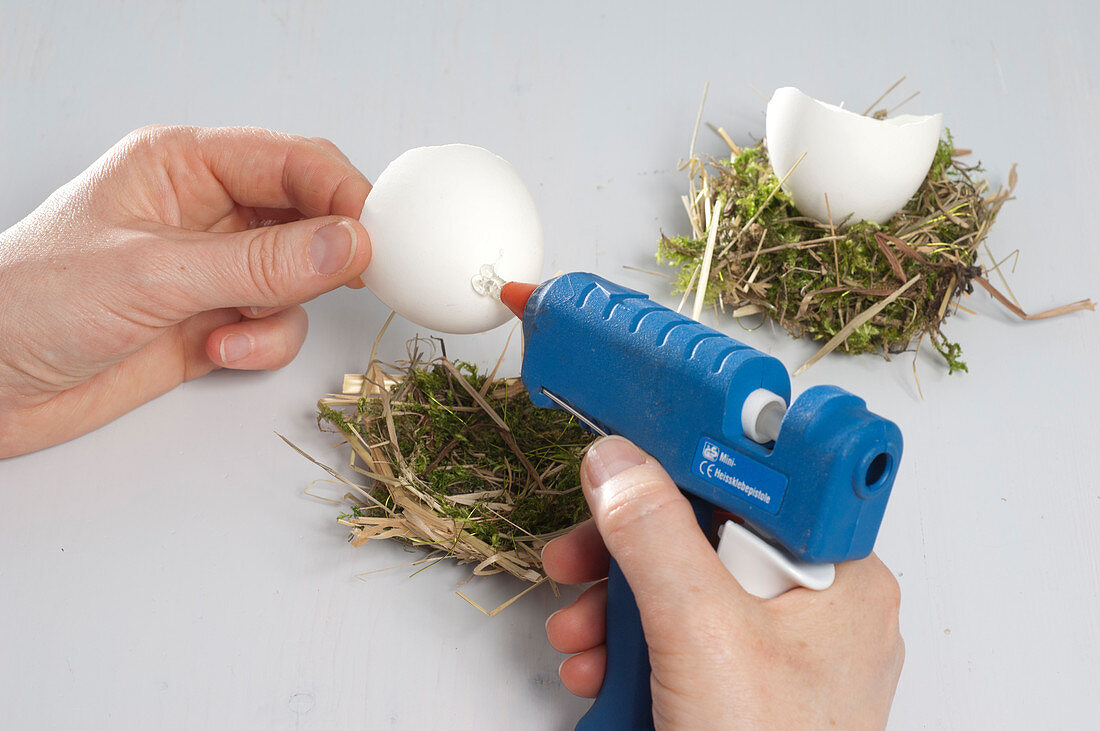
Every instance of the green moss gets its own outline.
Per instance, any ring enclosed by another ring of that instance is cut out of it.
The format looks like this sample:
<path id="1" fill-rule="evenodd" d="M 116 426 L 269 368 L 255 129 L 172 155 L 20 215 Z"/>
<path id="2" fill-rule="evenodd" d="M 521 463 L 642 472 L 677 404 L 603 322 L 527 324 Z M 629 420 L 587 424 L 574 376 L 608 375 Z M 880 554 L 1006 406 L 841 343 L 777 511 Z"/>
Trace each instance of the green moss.
<path id="1" fill-rule="evenodd" d="M 454 372 L 439 361 L 424 366 L 411 365 L 400 382 L 390 389 L 390 408 L 398 447 L 389 460 L 396 465 L 402 459 L 414 473 L 418 487 L 436 496 L 440 513 L 495 549 L 513 548 L 518 534 L 544 535 L 566 529 L 587 518 L 588 509 L 579 486 L 579 469 L 584 450 L 594 437 L 564 410 L 537 408 L 514 379 L 494 381 L 485 392 L 485 399 L 509 428 L 512 439 L 542 483 L 541 488 L 497 424 L 456 379 L 455 371 L 474 391 L 482 391 L 487 379 L 472 363 L 453 361 Z M 351 416 L 322 405 L 317 419 L 372 445 L 389 442 L 382 399 L 360 398 Z M 506 494 L 473 500 L 471 505 L 456 504 L 445 497 L 488 491 L 502 488 Z M 358 507 L 343 517 L 376 516 L 383 514 L 379 508 Z M 392 495 L 381 489 L 377 497 L 388 507 L 393 507 Z"/>
<path id="2" fill-rule="evenodd" d="M 959 359 L 961 352 L 961 348 L 958 344 L 949 342 L 944 339 L 933 337 L 932 340 L 933 345 L 947 363 L 949 368 L 949 374 L 953 373 L 957 371 L 968 372 L 968 368 L 966 364 Z"/>

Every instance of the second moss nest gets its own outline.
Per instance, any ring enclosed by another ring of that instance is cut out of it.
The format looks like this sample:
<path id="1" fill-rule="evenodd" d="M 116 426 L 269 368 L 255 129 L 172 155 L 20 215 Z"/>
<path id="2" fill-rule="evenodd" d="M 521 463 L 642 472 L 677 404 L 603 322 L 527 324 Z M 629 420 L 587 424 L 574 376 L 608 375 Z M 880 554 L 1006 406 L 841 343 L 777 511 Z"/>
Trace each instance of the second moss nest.
<path id="1" fill-rule="evenodd" d="M 1089 301 L 1030 316 L 986 280 L 978 254 L 1003 204 L 1009 200 L 1017 178 L 1013 167 L 1007 187 L 992 192 L 979 167 L 963 163 L 949 133 L 940 142 L 926 179 L 906 206 L 882 226 L 863 221 L 843 228 L 844 221 L 823 223 L 804 216 L 796 209 L 771 168 L 765 141 L 741 150 L 723 135 L 732 150 L 730 157 L 707 162 L 696 156 L 688 161 L 692 188 L 684 200 L 692 226 L 692 236 L 661 237 L 657 260 L 679 267 L 673 291 L 687 293 L 697 289 L 709 238 L 713 238 L 712 262 L 705 276 L 705 304 L 736 315 L 761 314 L 778 322 L 794 336 L 829 341 L 811 362 L 835 348 L 850 353 L 878 352 L 887 357 L 928 339 L 945 360 L 950 372 L 967 369 L 959 346 L 943 333 L 942 324 L 962 295 L 978 284 L 1021 317 L 1033 319 L 1091 306 Z M 714 209 L 719 211 L 714 238 L 708 235 Z"/>

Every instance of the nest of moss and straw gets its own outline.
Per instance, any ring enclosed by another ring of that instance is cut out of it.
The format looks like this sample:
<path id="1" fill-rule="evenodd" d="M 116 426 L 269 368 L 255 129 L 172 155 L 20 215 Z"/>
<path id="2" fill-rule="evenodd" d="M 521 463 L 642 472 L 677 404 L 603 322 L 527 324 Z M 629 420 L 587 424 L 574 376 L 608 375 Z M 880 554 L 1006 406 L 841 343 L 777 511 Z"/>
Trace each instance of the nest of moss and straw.
<path id="1" fill-rule="evenodd" d="M 341 434 L 351 451 L 349 467 L 369 479 L 368 486 L 357 485 L 321 464 L 332 476 L 352 490 L 343 497 L 346 510 L 337 520 L 351 530 L 349 539 L 356 547 L 372 540 L 391 539 L 426 550 L 429 554 L 411 564 L 423 564 L 450 558 L 462 563 L 475 563 L 474 576 L 505 572 L 533 584 L 492 614 L 547 580 L 541 561 L 541 549 L 549 541 L 590 516 L 580 485 L 579 470 L 584 450 L 595 437 L 565 411 L 533 406 L 520 380 L 481 374 L 473 364 L 422 353 L 426 340 L 412 340 L 407 361 L 393 366 L 371 361 L 365 375 L 345 375 L 342 394 L 325 396 L 318 403 L 318 426 Z M 459 591 L 465 600 L 484 610 Z"/>
<path id="2" fill-rule="evenodd" d="M 961 162 L 949 131 L 940 143 L 927 177 L 909 203 L 883 226 L 864 221 L 842 228 L 843 220 L 825 224 L 800 214 L 771 168 L 765 141 L 742 150 L 719 127 L 717 131 L 731 148 L 730 158 L 705 160 L 693 154 L 685 166 L 691 174 L 690 193 L 683 198 L 692 227 L 692 236 L 660 238 L 657 261 L 679 267 L 673 292 L 696 295 L 695 317 L 704 305 L 739 317 L 759 313 L 781 324 L 792 336 L 828 341 L 798 372 L 836 348 L 848 353 L 878 352 L 888 358 L 928 339 L 945 360 L 950 372 L 968 369 L 960 357 L 962 348 L 945 335 L 941 326 L 953 309 L 964 309 L 957 300 L 978 284 L 1022 319 L 1040 319 L 1095 306 L 1089 299 L 1029 316 L 1022 310 L 1002 276 L 1007 297 L 989 283 L 979 257 L 979 247 L 992 259 L 985 241 L 1001 207 L 1010 199 L 1017 179 L 1014 165 L 1006 187 L 992 192 L 987 181 L 979 178 L 982 168 Z"/>

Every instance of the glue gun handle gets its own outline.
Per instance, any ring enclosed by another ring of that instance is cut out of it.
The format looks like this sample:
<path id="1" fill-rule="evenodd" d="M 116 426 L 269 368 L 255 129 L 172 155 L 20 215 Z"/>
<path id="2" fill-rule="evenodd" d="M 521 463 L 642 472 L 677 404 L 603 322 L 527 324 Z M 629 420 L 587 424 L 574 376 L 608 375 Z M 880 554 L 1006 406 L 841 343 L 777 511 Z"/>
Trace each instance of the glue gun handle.
<path id="1" fill-rule="evenodd" d="M 650 680 L 651 671 L 647 645 L 634 595 L 617 563 L 612 558 L 608 581 L 607 628 L 607 667 L 603 684 L 593 705 L 575 727 L 580 731 L 654 729 Z M 743 526 L 728 520 L 719 530 L 718 558 L 748 592 L 762 598 L 771 598 L 797 586 L 822 591 L 832 584 L 835 574 L 833 564 L 809 564 L 798 560 L 769 544 Z M 700 527 L 710 527 L 712 508 L 700 499 L 690 498 Z"/>
<path id="2" fill-rule="evenodd" d="M 611 560 L 608 582 L 607 627 L 607 668 L 601 689 L 593 705 L 576 726 L 577 731 L 654 729 L 653 723 L 648 649 L 634 595 L 616 562 Z"/>
<path id="3" fill-rule="evenodd" d="M 607 664 L 603 684 L 593 705 L 576 726 L 577 731 L 647 731 L 654 728 L 650 679 L 651 670 L 647 645 L 634 595 L 616 561 L 612 559 L 609 566 L 607 616 Z M 713 520 L 713 506 L 698 498 L 687 495 L 701 529 L 708 533 Z"/>

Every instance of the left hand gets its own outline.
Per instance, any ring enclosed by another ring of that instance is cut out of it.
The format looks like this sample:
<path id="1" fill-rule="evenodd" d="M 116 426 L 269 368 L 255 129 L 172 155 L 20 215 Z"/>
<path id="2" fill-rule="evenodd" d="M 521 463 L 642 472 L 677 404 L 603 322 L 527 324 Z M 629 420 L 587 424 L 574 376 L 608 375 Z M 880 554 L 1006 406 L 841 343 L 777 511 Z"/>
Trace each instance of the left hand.
<path id="1" fill-rule="evenodd" d="M 250 370 L 280 368 L 295 356 L 305 337 L 308 319 L 299 304 L 342 285 L 362 286 L 359 276 L 370 260 L 370 242 L 358 219 L 371 185 L 331 142 L 248 128 L 148 127 L 132 133 L 18 224 L 0 235 L 0 405 L 0 458 L 31 451 L 84 434 L 180 384 L 220 367 Z"/>

